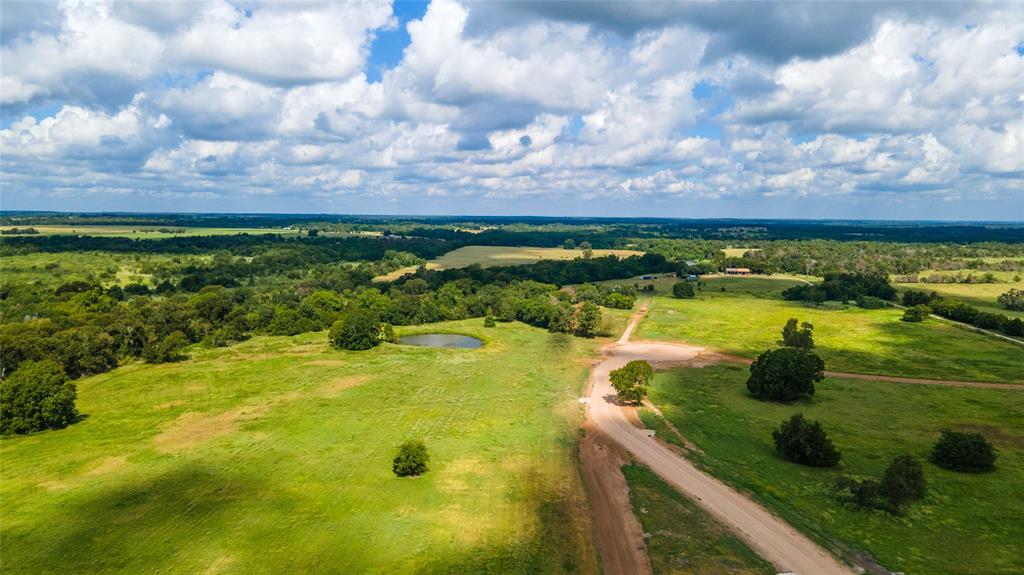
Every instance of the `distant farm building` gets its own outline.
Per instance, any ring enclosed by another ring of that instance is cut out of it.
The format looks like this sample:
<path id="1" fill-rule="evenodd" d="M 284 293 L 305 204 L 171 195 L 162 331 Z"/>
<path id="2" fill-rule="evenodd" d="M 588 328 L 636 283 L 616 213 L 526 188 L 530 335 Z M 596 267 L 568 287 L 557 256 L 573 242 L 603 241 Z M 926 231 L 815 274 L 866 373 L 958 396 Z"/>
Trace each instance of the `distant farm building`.
<path id="1" fill-rule="evenodd" d="M 728 275 L 749 275 L 752 273 L 750 268 L 735 268 L 729 267 L 724 270 L 724 273 Z"/>

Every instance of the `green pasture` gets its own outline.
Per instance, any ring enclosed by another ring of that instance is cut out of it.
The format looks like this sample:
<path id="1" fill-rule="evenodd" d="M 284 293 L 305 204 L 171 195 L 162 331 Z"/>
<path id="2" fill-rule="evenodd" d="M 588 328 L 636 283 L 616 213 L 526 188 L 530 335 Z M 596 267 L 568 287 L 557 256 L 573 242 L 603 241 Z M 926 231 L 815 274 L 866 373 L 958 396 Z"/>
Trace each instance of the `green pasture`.
<path id="1" fill-rule="evenodd" d="M 782 328 L 789 317 L 813 323 L 816 351 L 825 361 L 827 370 L 909 377 L 1024 383 L 1024 347 L 934 319 L 919 323 L 901 322 L 902 310 L 895 308 L 868 310 L 848 305 L 844 310 L 811 307 L 799 302 L 783 301 L 771 293 L 758 295 L 729 286 L 724 292 L 709 282 L 696 298 L 683 300 L 658 296 L 653 299 L 650 312 L 638 327 L 637 339 L 679 340 L 750 358 L 779 345 Z M 731 278 L 736 282 L 757 281 L 749 278 Z"/>
<path id="2" fill-rule="evenodd" d="M 648 468 L 640 465 L 625 465 L 622 470 L 629 485 L 631 502 L 634 514 L 640 522 L 647 537 L 647 548 L 655 573 L 662 575 L 717 575 L 725 573 L 737 575 L 759 574 L 773 575 L 777 572 L 769 563 L 761 559 L 725 527 L 716 521 L 697 505 L 667 484 Z"/>
<path id="3" fill-rule="evenodd" d="M 31 235 L 73 235 L 115 237 L 125 237 L 137 239 L 158 239 L 174 237 L 249 234 L 271 234 L 292 235 L 300 233 L 298 228 L 287 229 L 281 228 L 242 228 L 190 227 L 168 226 L 94 225 L 63 226 L 51 225 L 31 226 L 22 225 L 18 226 L 0 226 L 0 229 L 20 228 L 18 229 L 33 228 L 39 233 Z M 26 234 L 15 234 L 3 237 L 18 237 Z"/>
<path id="4" fill-rule="evenodd" d="M 703 468 L 759 500 L 796 527 L 843 556 L 869 556 L 889 570 L 933 575 L 975 573 L 1009 575 L 1024 572 L 1024 556 L 1021 552 L 1024 530 L 1020 512 L 1024 507 L 1024 391 L 929 386 L 828 378 L 819 384 L 813 399 L 788 405 L 757 401 L 748 396 L 744 383 L 749 372 L 742 366 L 719 365 L 698 369 L 677 369 L 657 374 L 649 397 L 682 434 L 704 452 L 695 458 Z M 834 498 L 831 488 L 839 475 L 879 479 L 892 457 L 908 453 L 924 461 L 943 427 L 982 432 L 993 442 L 999 453 L 996 472 L 981 474 L 960 474 L 924 462 L 929 492 L 901 518 L 879 511 L 860 511 L 845 507 Z M 843 456 L 839 469 L 809 468 L 784 461 L 775 454 L 770 431 L 798 411 L 821 422 Z M 647 411 L 641 415 L 649 425 L 657 417 Z"/>
<path id="5" fill-rule="evenodd" d="M 89 281 L 107 286 L 116 284 L 125 285 L 132 283 L 151 284 L 151 274 L 147 273 L 147 267 L 168 263 L 204 259 L 209 256 L 176 256 L 157 254 L 126 254 L 107 252 L 61 252 L 57 253 L 36 253 L 0 257 L 0 285 L 19 285 L 38 284 L 52 288 L 71 281 Z"/>
<path id="6" fill-rule="evenodd" d="M 574 434 L 581 415 L 576 403 L 589 362 L 601 340 L 585 340 L 512 323 L 485 329 L 477 319 L 400 329 L 401 333 L 455 331 L 487 340 L 481 349 L 436 349 L 386 344 L 364 353 L 330 350 L 324 332 L 289 337 L 261 337 L 224 349 L 193 348 L 191 360 L 158 366 L 132 364 L 78 382 L 80 410 L 87 419 L 66 429 L 0 440 L 2 520 L 0 535 L 3 573 L 129 572 L 134 573 L 525 573 L 595 573 L 597 569 L 586 500 L 576 466 Z M 423 438 L 432 456 L 429 473 L 418 478 L 395 478 L 390 469 L 396 447 L 408 438 Z"/>
<path id="7" fill-rule="evenodd" d="M 1024 319 L 1024 311 L 1007 310 L 998 304 L 997 297 L 1013 288 L 1024 290 L 1024 281 L 1018 282 L 987 284 L 948 284 L 926 283 L 898 283 L 893 285 L 901 291 L 915 290 L 929 292 L 933 291 L 945 298 L 965 302 L 983 311 L 1002 314 L 1012 317 L 1019 317 Z"/>

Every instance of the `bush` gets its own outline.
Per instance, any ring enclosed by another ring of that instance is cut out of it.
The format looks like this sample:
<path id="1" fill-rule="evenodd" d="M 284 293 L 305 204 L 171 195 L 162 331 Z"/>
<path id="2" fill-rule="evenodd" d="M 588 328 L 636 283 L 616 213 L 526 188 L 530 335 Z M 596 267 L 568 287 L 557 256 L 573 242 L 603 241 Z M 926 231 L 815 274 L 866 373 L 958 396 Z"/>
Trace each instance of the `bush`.
<path id="1" fill-rule="evenodd" d="M 997 298 L 997 302 L 1003 307 L 1010 310 L 1024 311 L 1024 291 L 1016 288 L 1011 288 L 1010 290 L 1002 294 Z"/>
<path id="2" fill-rule="evenodd" d="M 328 333 L 329 340 L 333 346 L 343 349 L 352 350 L 366 350 L 377 346 L 381 340 L 382 325 L 377 315 L 367 309 L 357 307 L 347 312 L 344 318 L 335 322 Z"/>
<path id="3" fill-rule="evenodd" d="M 946 429 L 942 431 L 939 439 L 932 449 L 931 461 L 939 466 L 953 471 L 964 472 L 982 472 L 994 470 L 997 454 L 990 442 L 980 433 L 959 432 Z"/>
<path id="4" fill-rule="evenodd" d="M 930 315 L 931 310 L 928 306 L 921 304 L 923 305 L 917 305 L 906 309 L 901 319 L 906 322 L 922 322 Z"/>
<path id="5" fill-rule="evenodd" d="M 416 476 L 421 475 L 427 471 L 430 457 L 423 442 L 418 440 L 409 440 L 400 445 L 398 452 L 394 459 L 392 468 L 395 475 L 401 477 Z"/>
<path id="6" fill-rule="evenodd" d="M 782 331 L 782 337 L 783 345 L 794 348 L 805 349 L 810 349 L 814 347 L 813 336 L 813 325 L 808 322 L 803 322 L 798 329 L 797 324 L 798 320 L 795 318 L 790 318 L 787 322 Z"/>
<path id="7" fill-rule="evenodd" d="M 620 399 L 625 402 L 639 404 L 646 397 L 648 385 L 653 378 L 654 372 L 653 368 L 646 360 L 632 360 L 621 368 L 614 370 L 609 374 L 612 386 L 616 391 Z"/>
<path id="8" fill-rule="evenodd" d="M 1024 322 L 1019 318 L 1014 318 L 1007 321 L 1003 326 L 1003 331 L 1006 335 L 1015 336 L 1024 336 Z"/>
<path id="9" fill-rule="evenodd" d="M 484 321 L 484 327 L 495 327 L 495 324 L 496 325 L 494 316 L 489 313 L 485 316 Z"/>
<path id="10" fill-rule="evenodd" d="M 922 466 L 916 459 L 909 455 L 902 455 L 893 459 L 886 471 L 881 482 L 881 490 L 890 505 L 897 511 L 901 509 L 908 503 L 924 496 L 926 489 L 926 484 Z"/>
<path id="11" fill-rule="evenodd" d="M 938 294 L 935 292 L 928 293 L 921 291 L 910 290 L 903 293 L 902 300 L 903 305 L 907 307 L 913 307 L 919 305 L 928 305 L 939 298 Z"/>
<path id="12" fill-rule="evenodd" d="M 979 312 L 974 319 L 974 325 L 979 328 L 994 330 L 1000 330 L 1005 322 L 1009 319 L 1003 315 L 986 312 Z"/>
<path id="13" fill-rule="evenodd" d="M 824 379 L 824 362 L 814 353 L 806 350 L 794 348 L 782 348 L 763 352 L 750 366 L 751 374 L 747 382 L 747 388 L 751 395 L 758 399 L 785 402 L 812 396 L 815 390 L 814 383 Z"/>
<path id="14" fill-rule="evenodd" d="M 166 363 L 179 361 L 186 358 L 182 350 L 190 343 L 185 335 L 180 331 L 174 331 L 164 338 L 152 340 L 145 345 L 142 352 L 144 360 L 148 363 Z"/>
<path id="15" fill-rule="evenodd" d="M 14 373 L 0 383 L 0 434 L 22 434 L 49 429 L 59 429 L 75 422 L 79 416 L 75 405 L 76 395 L 76 386 L 68 381 L 67 375 L 59 364 L 51 360 L 34 361 L 30 360 L 22 363 Z"/>
<path id="16" fill-rule="evenodd" d="M 862 295 L 857 298 L 857 305 L 864 309 L 880 309 L 888 307 L 890 305 L 887 301 L 877 297 L 865 295 Z"/>
<path id="17" fill-rule="evenodd" d="M 594 337 L 601 325 L 601 312 L 599 307 L 592 302 L 583 302 L 576 311 L 574 315 L 574 319 L 575 327 L 574 331 L 575 335 L 583 337 Z"/>
<path id="18" fill-rule="evenodd" d="M 776 451 L 783 458 L 793 462 L 816 467 L 835 467 L 839 462 L 841 455 L 827 436 L 819 421 L 807 421 L 802 414 L 797 414 L 781 424 L 779 428 L 772 433 Z"/>
<path id="19" fill-rule="evenodd" d="M 684 282 L 678 282 L 673 285 L 672 292 L 674 297 L 682 299 L 685 298 L 691 298 L 695 297 L 695 292 L 691 283 L 683 281 Z"/>

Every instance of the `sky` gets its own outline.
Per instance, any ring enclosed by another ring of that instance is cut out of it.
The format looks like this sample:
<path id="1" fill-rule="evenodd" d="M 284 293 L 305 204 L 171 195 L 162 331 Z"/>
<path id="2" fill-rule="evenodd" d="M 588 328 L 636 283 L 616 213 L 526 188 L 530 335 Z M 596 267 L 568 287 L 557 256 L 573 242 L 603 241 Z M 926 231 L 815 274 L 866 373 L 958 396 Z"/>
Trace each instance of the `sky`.
<path id="1" fill-rule="evenodd" d="M 1 0 L 0 5 L 0 210 L 232 212 L 981 220 L 1024 221 L 1024 3 L 884 2 L 624 2 L 602 1 L 258 2 L 241 1 L 129 2 L 74 0 L 52 3 Z"/>

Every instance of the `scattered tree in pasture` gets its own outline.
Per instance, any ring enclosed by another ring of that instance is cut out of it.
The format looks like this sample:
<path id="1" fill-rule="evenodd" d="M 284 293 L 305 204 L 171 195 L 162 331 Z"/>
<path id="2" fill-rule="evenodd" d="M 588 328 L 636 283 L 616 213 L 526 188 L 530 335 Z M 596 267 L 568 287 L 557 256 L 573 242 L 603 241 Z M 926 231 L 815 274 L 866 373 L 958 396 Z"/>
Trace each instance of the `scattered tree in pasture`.
<path id="1" fill-rule="evenodd" d="M 751 374 L 747 382 L 747 389 L 753 397 L 763 400 L 787 402 L 812 396 L 815 390 L 814 383 L 824 379 L 824 363 L 819 356 L 807 350 L 795 348 L 780 348 L 780 349 L 764 351 L 750 366 Z"/>
<path id="2" fill-rule="evenodd" d="M 601 312 L 599 307 L 592 302 L 583 302 L 576 311 L 575 316 L 575 324 L 574 333 L 579 336 L 584 337 L 594 337 L 600 328 L 601 322 Z"/>
<path id="3" fill-rule="evenodd" d="M 998 297 L 997 300 L 1000 305 L 1006 309 L 1018 311 L 1024 311 L 1024 290 L 1012 288 Z"/>
<path id="4" fill-rule="evenodd" d="M 926 305 L 920 304 L 906 309 L 901 319 L 905 322 L 921 322 L 928 318 L 932 310 Z"/>
<path id="5" fill-rule="evenodd" d="M 772 433 L 776 451 L 782 458 L 798 463 L 815 467 L 835 467 L 839 462 L 841 455 L 823 429 L 819 421 L 807 421 L 802 414 L 795 414 L 787 421 L 782 422 L 779 428 Z"/>
<path id="6" fill-rule="evenodd" d="M 76 395 L 76 386 L 69 382 L 66 374 L 60 364 L 52 360 L 30 361 L 23 362 L 16 371 L 0 382 L 0 434 L 22 434 L 49 429 L 59 429 L 75 422 L 79 416 L 75 405 Z"/>
<path id="7" fill-rule="evenodd" d="M 408 440 L 401 444 L 397 454 L 394 458 L 392 468 L 395 475 L 402 477 L 419 476 L 427 471 L 430 458 L 429 454 L 425 445 L 422 441 L 416 440 Z"/>
<path id="8" fill-rule="evenodd" d="M 813 336 L 813 325 L 808 322 L 804 322 L 798 326 L 798 320 L 795 318 L 790 318 L 785 325 L 782 331 L 783 344 L 787 347 L 802 349 L 810 349 L 814 347 Z"/>
<path id="9" fill-rule="evenodd" d="M 569 238 L 564 241 L 562 245 L 563 249 L 570 250 L 572 250 L 576 248 L 576 243 L 574 239 L 570 238 Z"/>
<path id="10" fill-rule="evenodd" d="M 628 403 L 640 404 L 646 396 L 648 386 L 654 375 L 653 367 L 645 360 L 632 360 L 621 368 L 611 371 L 610 380 L 613 387 L 622 401 Z"/>
<path id="11" fill-rule="evenodd" d="M 346 312 L 343 318 L 333 324 L 328 334 L 329 339 L 332 345 L 338 348 L 349 350 L 366 350 L 377 346 L 381 341 L 381 331 L 382 327 L 379 317 L 368 309 L 357 307 Z"/>
<path id="12" fill-rule="evenodd" d="M 962 472 L 982 472 L 994 470 L 997 456 L 996 451 L 990 442 L 980 433 L 960 432 L 946 429 L 941 431 L 940 438 L 934 446 L 931 455 L 931 461 L 937 465 L 950 470 Z"/>
<path id="13" fill-rule="evenodd" d="M 582 251 L 582 258 L 586 260 L 592 259 L 593 253 L 592 244 L 588 241 L 584 241 L 579 244 L 579 247 Z"/>
<path id="14" fill-rule="evenodd" d="M 695 297 L 695 292 L 692 284 L 685 281 L 674 283 L 672 290 L 673 296 L 680 299 L 687 298 L 691 298 Z"/>
<path id="15" fill-rule="evenodd" d="M 883 494 L 895 510 L 901 510 L 910 502 L 922 498 L 926 491 L 926 482 L 921 464 L 912 455 L 902 455 L 893 459 L 883 476 L 881 483 L 881 490 Z"/>

